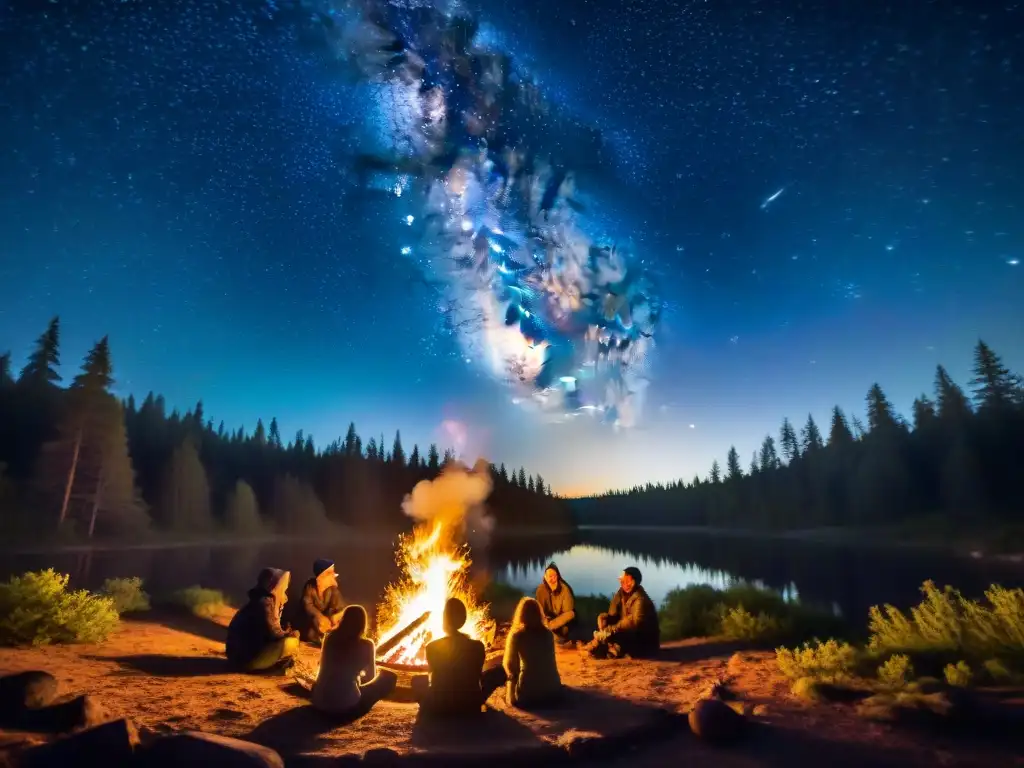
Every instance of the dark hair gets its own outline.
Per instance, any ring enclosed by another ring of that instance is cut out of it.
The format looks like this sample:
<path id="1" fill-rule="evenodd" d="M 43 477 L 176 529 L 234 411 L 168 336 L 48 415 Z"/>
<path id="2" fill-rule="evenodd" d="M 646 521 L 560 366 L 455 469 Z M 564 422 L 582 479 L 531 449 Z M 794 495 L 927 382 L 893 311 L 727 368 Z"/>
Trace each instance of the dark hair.
<path id="1" fill-rule="evenodd" d="M 512 623 L 510 633 L 514 633 L 518 631 L 541 628 L 543 627 L 543 617 L 540 606 L 536 599 L 528 597 L 524 597 L 520 601 L 517 606 Z"/>
<path id="2" fill-rule="evenodd" d="M 324 641 L 322 655 L 333 657 L 346 652 L 355 645 L 357 641 L 364 636 L 367 625 L 367 615 L 365 609 L 360 605 L 353 604 L 344 608 L 337 629 L 329 633 Z"/>
<path id="3" fill-rule="evenodd" d="M 459 598 L 453 597 L 448 599 L 445 605 L 443 614 L 444 626 L 446 632 L 457 632 L 465 623 L 467 619 L 467 610 L 465 605 Z"/>

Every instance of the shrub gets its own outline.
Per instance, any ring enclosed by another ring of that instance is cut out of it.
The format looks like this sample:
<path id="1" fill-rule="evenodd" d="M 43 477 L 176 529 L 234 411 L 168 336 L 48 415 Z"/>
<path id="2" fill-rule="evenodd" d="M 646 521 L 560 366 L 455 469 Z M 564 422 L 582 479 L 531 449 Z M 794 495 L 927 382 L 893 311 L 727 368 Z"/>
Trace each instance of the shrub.
<path id="1" fill-rule="evenodd" d="M 119 619 L 113 598 L 107 596 L 93 595 L 84 590 L 67 590 L 69 576 L 56 573 L 52 568 L 38 572 L 30 572 L 0 584 L 0 645 L 45 645 L 51 643 L 92 643 L 104 641 L 117 626 Z"/>
<path id="2" fill-rule="evenodd" d="M 720 618 L 720 634 L 730 639 L 752 641 L 778 639 L 783 633 L 783 627 L 779 620 L 763 612 L 753 615 L 741 605 L 735 608 L 721 607 Z"/>
<path id="3" fill-rule="evenodd" d="M 203 618 L 213 618 L 221 608 L 229 603 L 221 591 L 202 587 L 198 585 L 194 585 L 171 594 L 171 604 L 188 609 L 193 615 Z"/>
<path id="4" fill-rule="evenodd" d="M 821 682 L 836 683 L 848 680 L 855 674 L 859 659 L 856 649 L 847 643 L 841 643 L 833 639 L 824 642 L 818 641 L 814 644 L 806 643 L 801 647 L 794 650 L 783 648 L 776 649 L 778 667 L 783 674 L 791 679 L 809 678 Z"/>
<path id="5" fill-rule="evenodd" d="M 905 653 L 952 657 L 960 656 L 978 660 L 1006 655 L 1024 656 L 1024 589 L 1006 589 L 994 584 L 985 594 L 987 603 L 967 599 L 949 585 L 940 591 L 932 581 L 926 581 L 921 588 L 924 597 L 920 604 L 910 609 L 910 616 L 890 605 L 872 607 L 869 616 L 870 639 L 869 648 L 874 654 Z"/>
<path id="6" fill-rule="evenodd" d="M 605 595 L 575 595 L 575 607 L 576 619 L 580 626 L 588 631 L 597 630 L 597 619 L 600 614 L 607 611 L 610 606 L 611 598 Z"/>
<path id="7" fill-rule="evenodd" d="M 1015 684 L 1021 677 L 1012 670 L 1000 659 L 989 659 L 983 662 L 986 677 L 992 682 L 996 684 Z"/>
<path id="8" fill-rule="evenodd" d="M 895 654 L 878 668 L 877 675 L 882 686 L 891 690 L 899 690 L 905 688 L 912 678 L 914 673 L 910 658 L 903 654 Z"/>
<path id="9" fill-rule="evenodd" d="M 143 588 L 143 580 L 138 577 L 123 578 L 107 579 L 100 590 L 100 594 L 110 597 L 113 601 L 115 608 L 119 614 L 146 611 L 150 609 L 150 598 Z"/>
<path id="10" fill-rule="evenodd" d="M 792 684 L 791 693 L 798 698 L 816 703 L 825 699 L 820 690 L 820 685 L 817 681 L 810 677 L 800 677 Z"/>
<path id="11" fill-rule="evenodd" d="M 967 663 L 961 660 L 955 664 L 950 664 L 945 667 L 944 672 L 945 681 L 951 686 L 956 687 L 967 687 L 971 684 L 973 677 L 972 671 Z"/>

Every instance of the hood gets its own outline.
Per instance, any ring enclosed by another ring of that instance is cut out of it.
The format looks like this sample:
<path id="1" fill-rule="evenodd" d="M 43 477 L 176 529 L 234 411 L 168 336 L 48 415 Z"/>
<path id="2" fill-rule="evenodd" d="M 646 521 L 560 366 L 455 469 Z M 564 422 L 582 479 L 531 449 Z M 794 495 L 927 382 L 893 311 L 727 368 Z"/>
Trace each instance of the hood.
<path id="1" fill-rule="evenodd" d="M 274 590 L 285 576 L 286 571 L 274 568 L 264 568 L 260 572 L 257 578 L 257 583 L 255 587 L 249 590 L 249 597 L 253 599 L 259 599 L 271 595 Z"/>

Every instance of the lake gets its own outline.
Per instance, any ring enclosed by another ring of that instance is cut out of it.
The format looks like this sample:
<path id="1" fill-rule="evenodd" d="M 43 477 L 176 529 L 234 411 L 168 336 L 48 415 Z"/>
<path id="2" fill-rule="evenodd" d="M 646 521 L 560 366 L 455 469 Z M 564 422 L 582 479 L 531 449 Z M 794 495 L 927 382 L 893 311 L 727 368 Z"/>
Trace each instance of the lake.
<path id="1" fill-rule="evenodd" d="M 577 594 L 611 594 L 617 587 L 617 576 L 628 564 L 641 568 L 644 586 L 658 603 L 670 589 L 705 582 L 721 588 L 739 579 L 774 588 L 787 596 L 844 615 L 864 626 L 869 605 L 890 602 L 902 608 L 917 601 L 919 585 L 926 579 L 958 587 L 968 596 L 979 596 L 992 581 L 1008 587 L 1024 586 L 1024 567 L 963 558 L 917 549 L 873 548 L 792 540 L 719 536 L 679 531 L 612 530 L 591 528 L 560 536 L 514 537 L 493 542 L 487 552 L 474 551 L 474 579 L 480 584 L 492 577 L 533 593 L 547 562 L 554 560 Z M 362 535 L 357 541 L 329 545 L 291 542 L 241 546 L 228 545 L 12 555 L 0 553 L 0 579 L 29 570 L 52 567 L 71 575 L 73 586 L 97 588 L 109 577 L 141 576 L 150 594 L 161 594 L 195 584 L 220 589 L 235 601 L 242 601 L 262 566 L 288 568 L 293 574 L 293 598 L 310 573 L 314 558 L 334 557 L 346 600 L 374 606 L 385 585 L 397 576 L 392 540 Z"/>

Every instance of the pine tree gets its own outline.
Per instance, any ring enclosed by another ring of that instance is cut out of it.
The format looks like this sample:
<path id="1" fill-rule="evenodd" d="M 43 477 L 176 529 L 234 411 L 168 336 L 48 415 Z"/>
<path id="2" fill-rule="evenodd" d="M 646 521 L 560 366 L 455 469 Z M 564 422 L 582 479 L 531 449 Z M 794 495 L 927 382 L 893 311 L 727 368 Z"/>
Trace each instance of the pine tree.
<path id="1" fill-rule="evenodd" d="M 440 465 L 439 453 L 436 444 L 431 443 L 428 450 L 427 463 L 427 469 L 430 474 L 435 474 L 439 471 Z"/>
<path id="2" fill-rule="evenodd" d="M 709 481 L 713 484 L 719 484 L 721 481 L 721 469 L 717 460 L 714 460 L 709 474 Z"/>
<path id="3" fill-rule="evenodd" d="M 160 524 L 170 530 L 190 532 L 204 532 L 211 529 L 213 521 L 211 510 L 210 490 L 205 469 L 201 461 L 192 436 L 187 436 L 183 442 L 175 449 L 163 475 L 160 500 L 155 509 Z"/>
<path id="4" fill-rule="evenodd" d="M 743 476 L 739 461 L 738 454 L 734 446 L 731 446 L 727 455 L 727 465 L 726 469 L 727 475 L 727 479 L 733 481 L 737 480 Z"/>
<path id="5" fill-rule="evenodd" d="M 937 414 L 938 418 L 946 423 L 960 425 L 970 417 L 972 413 L 969 402 L 963 391 L 951 378 L 943 366 L 938 365 L 936 370 L 935 391 Z"/>
<path id="6" fill-rule="evenodd" d="M 869 433 L 890 433 L 898 429 L 899 425 L 892 406 L 878 383 L 874 383 L 870 388 L 866 397 L 868 427 Z"/>
<path id="7" fill-rule="evenodd" d="M 937 417 L 934 402 L 926 395 L 922 394 L 914 400 L 912 408 L 913 430 L 917 432 L 928 428 L 935 423 Z"/>
<path id="8" fill-rule="evenodd" d="M 260 417 L 257 422 L 253 437 L 253 441 L 259 446 L 263 446 L 267 444 L 267 436 L 265 427 Z"/>
<path id="9" fill-rule="evenodd" d="M 355 448 L 358 436 L 354 422 L 350 422 L 344 439 L 343 446 L 344 455 L 351 457 L 357 455 Z"/>
<path id="10" fill-rule="evenodd" d="M 0 355 L 0 388 L 4 388 L 9 387 L 14 384 L 14 379 L 12 374 L 11 359 L 11 353 L 8 351 Z"/>
<path id="11" fill-rule="evenodd" d="M 530 493 L 534 493 L 535 489 L 534 480 L 532 474 L 527 477 L 527 489 Z"/>
<path id="12" fill-rule="evenodd" d="M 761 472 L 769 472 L 779 467 L 779 460 L 776 449 L 774 439 L 771 435 L 766 435 L 761 447 L 759 457 L 759 467 Z"/>
<path id="13" fill-rule="evenodd" d="M 760 458 L 759 453 L 756 449 L 753 453 L 749 470 L 749 476 L 756 476 L 759 472 L 759 464 Z"/>
<path id="14" fill-rule="evenodd" d="M 61 380 L 58 370 L 60 359 L 59 352 L 60 330 L 59 317 L 53 317 L 50 322 L 47 329 L 38 339 L 34 349 L 20 375 L 19 382 L 37 390 L 57 385 Z"/>
<path id="15" fill-rule="evenodd" d="M 845 447 L 853 443 L 853 436 L 847 423 L 845 415 L 840 407 L 837 405 L 833 408 L 830 428 L 829 441 L 829 446 Z"/>
<path id="16" fill-rule="evenodd" d="M 855 440 L 858 441 L 862 439 L 866 433 L 866 429 L 861 421 L 856 415 L 851 418 L 851 431 Z"/>
<path id="17" fill-rule="evenodd" d="M 327 517 L 323 504 L 312 487 L 291 475 L 285 475 L 277 478 L 274 487 L 271 505 L 272 516 L 280 531 L 289 534 L 306 534 L 322 532 L 327 528 Z"/>
<path id="18" fill-rule="evenodd" d="M 509 476 L 506 467 L 504 463 L 502 463 L 499 468 L 498 473 L 498 477 L 502 483 L 509 484 Z"/>
<path id="19" fill-rule="evenodd" d="M 272 417 L 269 428 L 268 437 L 268 442 L 271 447 L 280 449 L 282 445 L 281 437 L 278 423 L 276 417 Z"/>
<path id="20" fill-rule="evenodd" d="M 804 454 L 815 452 L 823 447 L 823 440 L 820 431 L 815 422 L 812 415 L 808 413 L 808 419 L 801 433 Z"/>
<path id="21" fill-rule="evenodd" d="M 796 432 L 788 418 L 784 418 L 780 431 L 780 442 L 783 455 L 787 463 L 791 463 L 800 456 L 800 449 L 797 437 Z"/>
<path id="22" fill-rule="evenodd" d="M 537 473 L 535 480 L 535 490 L 538 495 L 547 495 L 547 487 L 541 475 Z"/>
<path id="23" fill-rule="evenodd" d="M 1016 402 L 1017 390 L 1014 376 L 1003 364 L 1001 358 L 984 342 L 979 340 L 974 351 L 974 378 L 971 382 L 974 401 L 978 409 L 1003 410 L 1012 406 Z"/>
<path id="24" fill-rule="evenodd" d="M 263 531 L 263 524 L 260 516 L 258 503 L 254 492 L 251 486 L 243 480 L 238 480 L 227 501 L 225 518 L 229 529 L 234 532 L 249 535 L 254 535 Z"/>
<path id="25" fill-rule="evenodd" d="M 371 437 L 367 443 L 366 452 L 366 458 L 372 461 L 378 459 L 377 444 L 375 438 Z"/>
<path id="26" fill-rule="evenodd" d="M 396 433 L 391 453 L 391 459 L 393 463 L 401 467 L 406 466 L 406 458 L 402 444 L 400 435 L 400 431 L 396 431 Z"/>
<path id="27" fill-rule="evenodd" d="M 418 444 L 415 444 L 409 458 L 409 467 L 414 470 L 420 469 L 421 461 Z"/>
<path id="28" fill-rule="evenodd" d="M 521 488 L 526 489 L 527 485 L 525 471 L 523 467 L 520 467 L 517 477 L 517 485 Z"/>

